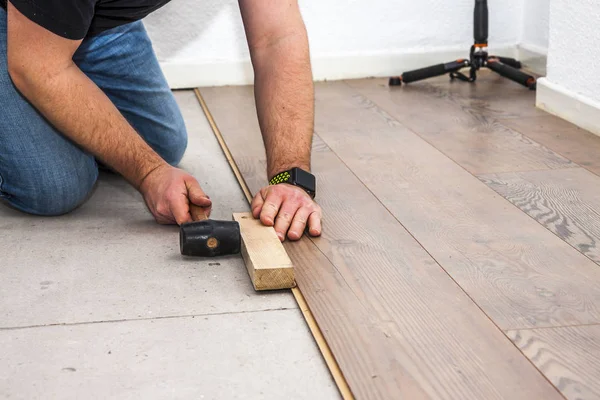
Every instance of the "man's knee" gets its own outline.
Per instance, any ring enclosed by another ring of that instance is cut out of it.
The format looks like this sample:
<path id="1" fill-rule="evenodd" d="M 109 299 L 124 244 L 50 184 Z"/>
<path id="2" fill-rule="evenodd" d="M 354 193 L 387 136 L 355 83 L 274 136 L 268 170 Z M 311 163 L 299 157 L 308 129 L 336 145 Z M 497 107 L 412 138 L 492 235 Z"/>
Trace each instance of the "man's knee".
<path id="1" fill-rule="evenodd" d="M 36 171 L 32 170 L 26 174 L 19 174 L 19 182 L 4 182 L 2 197 L 14 207 L 24 212 L 37 215 L 52 216 L 65 214 L 75 209 L 85 201 L 93 189 L 98 176 L 98 171 L 94 160 L 90 158 L 80 165 L 66 168 L 52 169 Z"/>
<path id="2" fill-rule="evenodd" d="M 180 112 L 174 112 L 169 121 L 166 125 L 164 134 L 160 136 L 163 138 L 162 143 L 159 144 L 157 151 L 165 161 L 174 166 L 178 165 L 182 158 L 187 148 L 188 142 L 188 137 L 186 127 L 182 116 Z"/>

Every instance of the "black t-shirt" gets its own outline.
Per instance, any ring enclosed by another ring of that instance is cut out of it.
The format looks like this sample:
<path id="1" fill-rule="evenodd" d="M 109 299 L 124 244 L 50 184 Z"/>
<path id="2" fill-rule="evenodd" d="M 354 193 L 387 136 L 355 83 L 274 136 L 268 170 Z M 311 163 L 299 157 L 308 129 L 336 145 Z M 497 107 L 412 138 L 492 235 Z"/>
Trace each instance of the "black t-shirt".
<path id="1" fill-rule="evenodd" d="M 66 38 L 75 40 L 82 39 L 87 36 L 95 35 L 109 29 L 142 19 L 171 0 L 9 0 L 13 6 L 28 18 L 39 25 L 56 34 Z M 0 0 L 1 5 L 6 8 L 6 0 Z"/>

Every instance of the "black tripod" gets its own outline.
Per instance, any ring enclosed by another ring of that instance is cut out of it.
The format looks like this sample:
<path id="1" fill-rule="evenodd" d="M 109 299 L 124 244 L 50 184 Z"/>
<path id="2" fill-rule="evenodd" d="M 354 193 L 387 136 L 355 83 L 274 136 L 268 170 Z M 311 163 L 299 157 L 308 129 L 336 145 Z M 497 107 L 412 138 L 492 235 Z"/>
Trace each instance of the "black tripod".
<path id="1" fill-rule="evenodd" d="M 521 63 L 515 59 L 488 55 L 487 51 L 488 37 L 488 13 L 487 0 L 475 0 L 474 23 L 474 45 L 471 47 L 469 59 L 461 59 L 444 64 L 440 64 L 416 70 L 405 72 L 400 77 L 391 77 L 389 81 L 389 86 L 394 86 L 417 81 L 449 73 L 452 79 L 458 79 L 468 82 L 474 82 L 477 77 L 477 71 L 481 68 L 485 67 L 532 90 L 536 89 L 536 78 L 520 71 Z M 469 66 L 470 70 L 469 77 L 458 71 Z"/>

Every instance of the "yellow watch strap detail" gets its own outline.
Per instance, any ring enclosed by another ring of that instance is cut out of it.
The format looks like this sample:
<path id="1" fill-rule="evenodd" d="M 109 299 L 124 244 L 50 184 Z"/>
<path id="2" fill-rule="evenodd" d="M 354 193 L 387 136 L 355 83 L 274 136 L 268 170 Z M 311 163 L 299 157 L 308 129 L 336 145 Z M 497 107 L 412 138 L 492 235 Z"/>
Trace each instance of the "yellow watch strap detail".
<path id="1" fill-rule="evenodd" d="M 271 185 L 275 185 L 281 183 L 287 182 L 290 178 L 291 176 L 289 172 L 287 171 L 280 173 L 275 176 L 270 180 L 269 184 Z"/>

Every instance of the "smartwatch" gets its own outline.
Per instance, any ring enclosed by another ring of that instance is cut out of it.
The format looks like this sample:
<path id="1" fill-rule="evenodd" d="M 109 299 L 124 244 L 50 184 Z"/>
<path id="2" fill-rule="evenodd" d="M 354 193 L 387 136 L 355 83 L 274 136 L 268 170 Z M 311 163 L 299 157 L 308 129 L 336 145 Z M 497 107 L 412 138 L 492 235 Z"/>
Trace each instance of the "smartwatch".
<path id="1" fill-rule="evenodd" d="M 269 182 L 270 185 L 274 185 L 282 183 L 287 183 L 301 188 L 304 190 L 314 199 L 316 192 L 316 181 L 315 176 L 310 173 L 299 168 L 296 167 L 289 170 L 279 173 L 272 178 Z"/>

